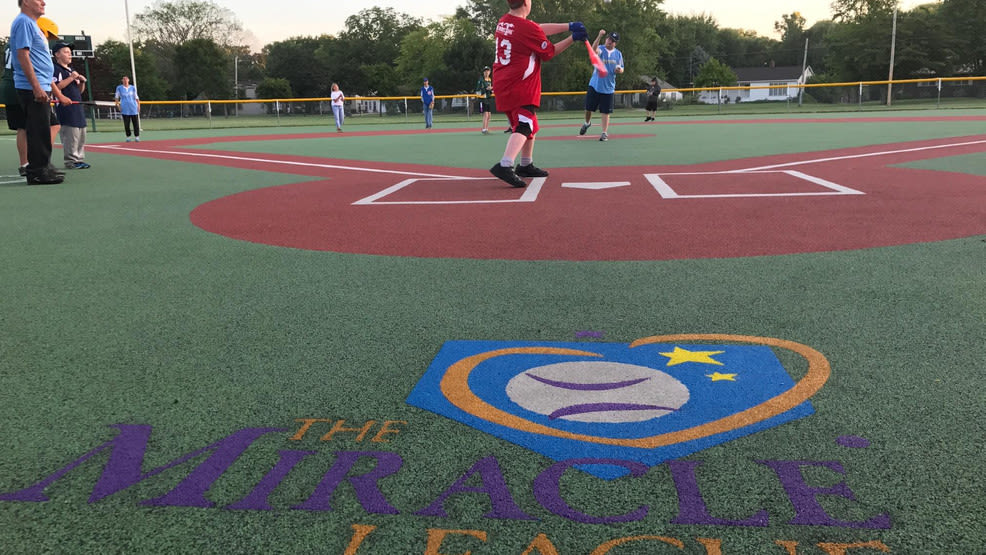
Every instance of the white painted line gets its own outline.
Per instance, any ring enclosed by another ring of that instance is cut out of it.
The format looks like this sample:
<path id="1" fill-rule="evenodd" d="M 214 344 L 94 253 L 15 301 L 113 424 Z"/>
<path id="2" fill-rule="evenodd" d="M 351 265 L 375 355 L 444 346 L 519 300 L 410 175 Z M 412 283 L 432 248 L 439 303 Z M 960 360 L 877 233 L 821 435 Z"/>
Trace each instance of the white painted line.
<path id="1" fill-rule="evenodd" d="M 452 181 L 461 180 L 454 178 L 428 179 L 410 178 L 375 194 L 352 203 L 354 205 L 449 205 L 476 204 L 495 204 L 529 202 L 535 202 L 547 178 L 534 178 L 525 190 L 519 199 L 480 200 L 416 201 L 381 201 L 381 199 L 393 194 L 419 181 Z M 497 178 L 466 178 L 471 181 L 486 179 L 500 182 Z"/>
<path id="2" fill-rule="evenodd" d="M 649 181 L 661 197 L 669 199 L 672 198 L 680 198 L 680 196 L 662 179 L 660 174 L 645 174 L 645 178 Z"/>
<path id="3" fill-rule="evenodd" d="M 363 198 L 351 204 L 355 205 L 363 205 L 374 204 L 379 199 L 394 193 L 419 180 L 411 178 L 403 181 L 395 185 L 378 192 L 373 195 Z"/>
<path id="4" fill-rule="evenodd" d="M 871 157 L 931 150 L 951 148 L 981 144 L 986 144 L 986 140 L 980 140 L 958 143 L 929 146 L 878 152 L 822 158 L 749 168 L 734 170 L 730 170 L 723 173 L 739 173 L 760 171 L 807 164 Z"/>
<path id="5" fill-rule="evenodd" d="M 761 171 L 739 172 L 728 171 L 722 172 L 691 172 L 652 174 L 645 174 L 645 177 L 662 197 L 667 199 L 684 198 L 750 198 L 783 197 L 824 196 L 849 195 L 865 195 L 863 192 L 797 171 L 789 170 L 779 171 Z M 667 182 L 663 180 L 661 176 L 680 175 L 698 176 L 705 175 L 739 175 L 748 173 L 763 174 L 770 174 L 781 173 L 822 186 L 829 191 L 786 193 L 746 193 L 712 194 L 691 194 L 683 195 L 676 192 Z"/>
<path id="6" fill-rule="evenodd" d="M 629 186 L 631 182 L 579 182 L 569 183 L 565 182 L 560 187 L 567 188 L 593 190 L 601 190 Z"/>
<path id="7" fill-rule="evenodd" d="M 866 195 L 863 192 L 833 183 L 833 182 L 796 171 L 790 170 L 783 172 L 833 190 L 841 194 L 850 195 Z"/>
<path id="8" fill-rule="evenodd" d="M 180 156 L 220 159 L 251 162 L 257 162 L 278 165 L 283 165 L 345 170 L 362 172 L 437 178 L 469 180 L 486 179 L 485 177 L 470 177 L 391 170 L 372 168 L 303 162 L 259 158 L 178 151 L 171 151 L 130 148 L 112 145 L 86 145 L 87 149 L 100 148 L 116 150 L 127 150 L 135 152 L 142 152 Z"/>

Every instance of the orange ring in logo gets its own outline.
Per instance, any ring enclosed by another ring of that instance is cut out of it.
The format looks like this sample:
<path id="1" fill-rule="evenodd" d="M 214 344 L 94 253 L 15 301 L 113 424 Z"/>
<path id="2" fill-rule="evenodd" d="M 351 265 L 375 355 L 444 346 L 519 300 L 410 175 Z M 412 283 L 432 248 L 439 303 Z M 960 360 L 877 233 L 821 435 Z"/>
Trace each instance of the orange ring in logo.
<path id="1" fill-rule="evenodd" d="M 531 422 L 490 405 L 472 392 L 468 385 L 469 376 L 478 365 L 487 360 L 501 356 L 515 354 L 545 354 L 602 357 L 599 353 L 570 349 L 543 347 L 521 347 L 496 350 L 464 358 L 449 367 L 440 384 L 443 395 L 454 405 L 465 412 L 489 422 L 520 431 L 578 441 L 635 448 L 654 448 L 698 439 L 748 426 L 786 412 L 809 399 L 826 383 L 831 373 L 830 364 L 820 352 L 799 343 L 780 339 L 738 335 L 712 334 L 678 334 L 641 338 L 630 344 L 630 348 L 656 343 L 707 341 L 745 343 L 772 346 L 795 352 L 807 360 L 809 366 L 806 375 L 790 389 L 760 404 L 738 413 L 688 429 L 635 439 L 607 438 L 567 432 Z"/>

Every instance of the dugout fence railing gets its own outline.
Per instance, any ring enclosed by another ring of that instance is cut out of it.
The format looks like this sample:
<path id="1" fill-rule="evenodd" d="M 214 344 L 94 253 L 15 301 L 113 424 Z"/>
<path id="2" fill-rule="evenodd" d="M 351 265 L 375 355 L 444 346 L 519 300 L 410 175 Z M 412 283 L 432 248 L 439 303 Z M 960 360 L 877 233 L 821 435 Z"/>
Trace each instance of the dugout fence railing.
<path id="1" fill-rule="evenodd" d="M 839 112 L 916 109 L 986 109 L 986 77 L 978 76 L 832 83 L 782 84 L 664 89 L 657 109 L 659 116 L 779 114 L 801 112 Z M 331 100 L 327 98 L 163 101 L 142 101 L 141 106 L 142 128 L 150 130 L 159 129 L 288 126 L 330 126 L 332 121 Z M 418 96 L 369 97 L 351 96 L 346 101 L 347 124 L 384 123 L 402 123 L 423 125 L 422 104 Z M 479 122 L 478 99 L 474 94 L 437 95 L 435 109 L 436 123 Z M 585 91 L 543 92 L 540 116 L 544 120 L 573 118 L 583 111 Z M 646 91 L 642 89 L 616 91 L 614 117 L 642 117 L 647 101 Z M 121 119 L 112 101 L 99 101 L 87 111 L 98 130 L 116 129 L 110 121 Z M 494 119 L 503 122 L 503 116 L 495 113 Z"/>

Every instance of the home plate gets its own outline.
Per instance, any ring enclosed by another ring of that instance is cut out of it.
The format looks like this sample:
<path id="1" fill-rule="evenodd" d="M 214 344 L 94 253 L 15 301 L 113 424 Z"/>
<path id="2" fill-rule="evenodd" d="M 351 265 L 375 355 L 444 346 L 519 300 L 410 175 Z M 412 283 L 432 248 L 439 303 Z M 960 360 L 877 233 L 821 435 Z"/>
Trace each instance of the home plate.
<path id="1" fill-rule="evenodd" d="M 567 183 L 562 183 L 562 187 L 567 188 L 595 190 L 600 190 L 628 186 L 632 183 L 628 182 L 583 182 Z"/>

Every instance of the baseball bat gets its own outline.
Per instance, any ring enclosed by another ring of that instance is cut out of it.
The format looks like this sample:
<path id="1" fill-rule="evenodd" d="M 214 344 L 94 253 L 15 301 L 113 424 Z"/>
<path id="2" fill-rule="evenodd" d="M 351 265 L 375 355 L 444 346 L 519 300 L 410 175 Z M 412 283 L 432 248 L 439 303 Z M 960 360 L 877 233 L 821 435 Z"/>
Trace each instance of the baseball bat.
<path id="1" fill-rule="evenodd" d="M 592 64 L 598 72 L 601 77 L 606 77 L 608 73 L 607 69 L 598 56 L 595 51 L 586 39 L 584 42 L 587 49 L 590 60 Z"/>

